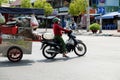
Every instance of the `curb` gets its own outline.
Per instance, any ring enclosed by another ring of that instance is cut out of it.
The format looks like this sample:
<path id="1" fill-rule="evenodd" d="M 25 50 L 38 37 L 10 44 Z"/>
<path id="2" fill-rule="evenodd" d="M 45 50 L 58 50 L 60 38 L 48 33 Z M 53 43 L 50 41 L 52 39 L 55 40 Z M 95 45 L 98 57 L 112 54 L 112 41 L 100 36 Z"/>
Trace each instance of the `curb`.
<path id="1" fill-rule="evenodd" d="M 78 35 L 91 36 L 111 36 L 116 37 L 120 37 L 120 35 L 107 33 L 100 33 L 92 34 L 94 33 L 89 33 L 85 32 L 87 33 L 74 33 L 72 34 Z"/>

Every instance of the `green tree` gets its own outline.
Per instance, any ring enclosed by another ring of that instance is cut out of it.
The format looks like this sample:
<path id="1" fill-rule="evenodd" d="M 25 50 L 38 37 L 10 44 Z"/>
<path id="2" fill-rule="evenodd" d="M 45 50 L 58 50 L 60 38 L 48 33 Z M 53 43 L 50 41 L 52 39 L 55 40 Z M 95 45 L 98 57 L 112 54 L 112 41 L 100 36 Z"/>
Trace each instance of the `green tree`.
<path id="1" fill-rule="evenodd" d="M 45 16 L 49 16 L 48 15 L 52 14 L 53 10 L 53 8 L 50 3 L 46 2 L 46 0 L 36 0 L 34 3 L 34 8 L 37 8 L 44 9 L 45 13 Z"/>
<path id="2" fill-rule="evenodd" d="M 36 0 L 34 3 L 34 8 L 43 9 L 44 9 L 45 14 L 44 12 L 44 14 L 46 17 L 45 25 L 46 27 L 46 32 L 47 30 L 47 16 L 51 15 L 53 11 L 53 8 L 50 3 L 49 3 L 45 0 Z"/>
<path id="3" fill-rule="evenodd" d="M 0 0 L 0 7 L 2 3 L 2 0 Z"/>
<path id="4" fill-rule="evenodd" d="M 0 7 L 2 3 L 8 3 L 8 0 L 0 0 Z"/>
<path id="5" fill-rule="evenodd" d="M 87 3 L 87 1 L 85 0 L 74 0 L 70 3 L 69 7 L 69 11 L 68 11 L 74 18 L 77 23 L 78 21 L 78 16 L 82 14 L 86 13 Z"/>
<path id="6" fill-rule="evenodd" d="M 86 0 L 73 0 L 70 4 L 69 9 L 69 13 L 73 16 L 79 16 L 81 14 L 87 13 L 86 12 L 87 3 Z"/>
<path id="7" fill-rule="evenodd" d="M 21 0 L 21 8 L 32 8 L 32 5 L 30 1 L 32 0 Z"/>

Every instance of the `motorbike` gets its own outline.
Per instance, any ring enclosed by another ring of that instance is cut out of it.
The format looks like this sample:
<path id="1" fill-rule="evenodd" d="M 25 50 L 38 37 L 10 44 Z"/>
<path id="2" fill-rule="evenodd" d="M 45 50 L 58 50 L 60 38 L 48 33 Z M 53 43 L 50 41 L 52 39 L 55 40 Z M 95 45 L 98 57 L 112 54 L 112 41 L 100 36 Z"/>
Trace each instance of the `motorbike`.
<path id="1" fill-rule="evenodd" d="M 42 35 L 43 40 L 42 41 L 42 46 L 41 47 L 43 56 L 48 59 L 54 59 L 55 58 L 57 54 L 62 54 L 63 53 L 61 47 L 61 46 L 54 38 L 52 39 L 45 39 L 44 35 Z M 68 38 L 65 43 L 66 45 L 67 53 L 70 53 L 72 51 L 78 56 L 84 56 L 85 55 L 87 51 L 87 47 L 86 46 L 84 42 L 83 44 L 83 41 L 76 38 L 76 37 L 72 32 L 68 32 L 70 33 L 67 33 Z"/>

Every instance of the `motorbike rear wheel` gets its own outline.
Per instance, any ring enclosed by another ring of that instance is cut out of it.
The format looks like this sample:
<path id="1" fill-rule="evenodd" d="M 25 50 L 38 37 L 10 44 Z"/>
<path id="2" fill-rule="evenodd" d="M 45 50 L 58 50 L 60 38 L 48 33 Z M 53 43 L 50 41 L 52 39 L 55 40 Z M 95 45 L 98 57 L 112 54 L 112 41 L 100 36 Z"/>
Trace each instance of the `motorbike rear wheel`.
<path id="1" fill-rule="evenodd" d="M 57 54 L 57 52 L 56 54 L 54 49 L 56 48 L 53 46 L 48 45 L 44 46 L 44 47 L 42 51 L 44 57 L 48 59 L 53 59 Z"/>
<path id="2" fill-rule="evenodd" d="M 79 43 L 75 46 L 74 50 L 75 54 L 79 56 L 84 56 L 86 54 L 87 50 L 87 48 L 85 44 L 83 43 Z"/>

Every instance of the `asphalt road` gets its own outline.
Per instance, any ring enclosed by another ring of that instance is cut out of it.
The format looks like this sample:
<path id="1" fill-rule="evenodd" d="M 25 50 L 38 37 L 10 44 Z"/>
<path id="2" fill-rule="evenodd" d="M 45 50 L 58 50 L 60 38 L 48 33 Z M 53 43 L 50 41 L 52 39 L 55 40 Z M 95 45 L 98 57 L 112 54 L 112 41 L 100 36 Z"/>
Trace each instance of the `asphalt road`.
<path id="1" fill-rule="evenodd" d="M 120 69 L 120 38 L 118 37 L 112 37 L 106 36 L 108 37 L 102 36 L 77 36 L 77 38 L 81 39 L 86 45 L 88 50 L 86 55 L 83 57 L 78 57 L 72 52 L 67 55 L 71 57 L 69 59 L 63 58 L 62 55 L 59 54 L 54 60 L 48 60 L 43 57 L 40 49 L 41 43 L 39 42 L 34 42 L 33 45 L 32 54 L 30 55 L 24 55 L 24 56 L 20 62 L 15 63 L 9 62 L 7 58 L 0 57 L 0 80 L 120 80 L 120 75 L 119 77 Z M 66 36 L 64 36 L 64 39 L 66 39 Z"/>

